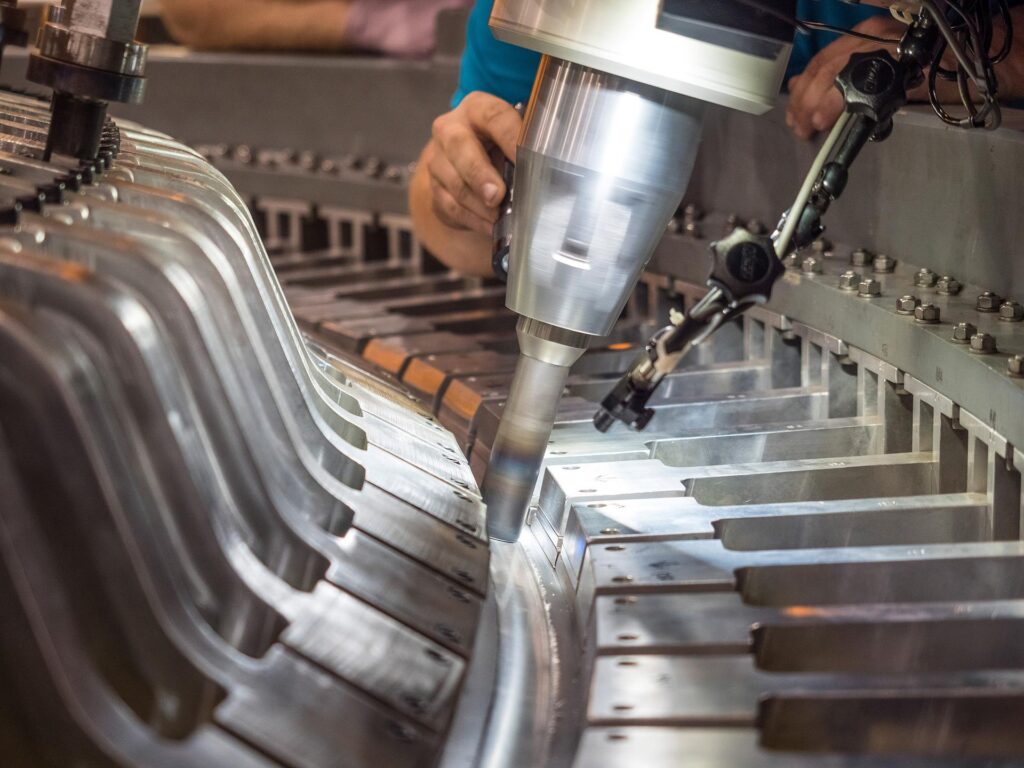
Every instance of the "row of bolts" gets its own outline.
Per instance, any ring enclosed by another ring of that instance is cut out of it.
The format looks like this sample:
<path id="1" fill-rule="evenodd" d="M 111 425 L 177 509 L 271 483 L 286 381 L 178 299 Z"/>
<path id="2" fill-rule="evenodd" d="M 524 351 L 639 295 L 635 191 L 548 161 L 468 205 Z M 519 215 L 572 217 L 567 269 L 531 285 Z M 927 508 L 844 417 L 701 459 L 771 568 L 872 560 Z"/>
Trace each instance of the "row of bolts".
<path id="1" fill-rule="evenodd" d="M 809 254 L 799 252 L 789 255 L 785 261 L 787 269 L 798 270 L 807 275 L 822 274 L 824 259 L 834 256 L 833 244 L 824 237 L 812 242 Z M 993 291 L 985 291 L 977 297 L 976 310 L 981 313 L 997 314 L 1000 320 L 1009 323 L 1024 322 L 1024 305 L 1014 300 L 1005 300 Z M 954 326 L 952 342 L 969 346 L 971 352 L 982 355 L 992 354 L 998 351 L 995 335 L 981 331 L 971 322 L 960 322 Z M 931 325 L 940 323 L 941 313 L 939 307 L 910 294 L 899 297 L 896 310 L 901 315 L 912 316 L 919 323 Z M 860 298 L 873 299 L 881 297 L 881 282 L 851 269 L 840 275 L 839 288 L 844 291 L 855 292 Z M 915 287 L 934 290 L 938 295 L 957 296 L 964 286 L 952 276 L 941 276 L 929 269 L 923 267 L 915 274 Z M 892 257 L 861 248 L 854 251 L 849 259 L 853 267 L 866 268 L 870 267 L 875 274 L 892 274 L 898 262 Z M 687 204 L 680 219 L 674 219 L 670 226 L 670 231 L 698 238 L 703 237 L 702 228 L 703 212 L 694 204 Z M 1013 377 L 1024 378 L 1024 355 L 1014 355 L 1008 359 L 1007 372 Z M 768 228 L 759 220 L 751 220 L 746 223 L 746 229 L 754 234 L 768 234 Z M 731 214 L 726 220 L 725 233 L 730 233 L 743 223 L 738 214 Z"/>
<path id="2" fill-rule="evenodd" d="M 254 149 L 247 145 L 214 144 L 198 146 L 197 151 L 210 162 L 229 161 L 266 170 L 289 169 L 312 173 L 319 173 L 338 176 L 360 176 L 370 179 L 380 179 L 400 184 L 410 178 L 415 168 L 415 163 L 405 164 L 387 164 L 380 158 L 375 156 L 361 157 L 351 153 L 338 157 L 323 157 L 312 151 L 299 151 L 292 149 Z"/>

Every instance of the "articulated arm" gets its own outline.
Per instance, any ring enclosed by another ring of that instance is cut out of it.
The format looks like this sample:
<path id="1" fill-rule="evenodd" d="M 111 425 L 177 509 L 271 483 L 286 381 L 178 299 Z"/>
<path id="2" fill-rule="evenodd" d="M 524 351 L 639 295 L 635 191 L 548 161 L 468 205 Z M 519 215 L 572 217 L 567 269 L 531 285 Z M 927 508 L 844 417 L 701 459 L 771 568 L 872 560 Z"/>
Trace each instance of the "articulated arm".
<path id="1" fill-rule="evenodd" d="M 706 296 L 674 324 L 662 329 L 650 340 L 640 358 L 603 401 L 593 423 L 601 431 L 607 431 L 618 420 L 635 429 L 643 430 L 655 414 L 648 404 L 663 379 L 675 369 L 692 348 L 752 306 L 769 301 L 774 284 L 784 272 L 782 261 L 789 253 L 809 245 L 823 233 L 822 217 L 845 190 L 851 166 L 869 141 L 883 141 L 892 131 L 892 117 L 907 101 L 907 90 L 920 82 L 938 47 L 946 43 L 942 31 L 931 15 L 923 13 L 914 18 L 901 41 L 897 58 L 884 51 L 854 55 L 837 80 L 847 108 L 824 144 L 792 208 L 784 214 L 772 238 L 755 235 L 741 228 L 711 246 L 713 265 Z"/>

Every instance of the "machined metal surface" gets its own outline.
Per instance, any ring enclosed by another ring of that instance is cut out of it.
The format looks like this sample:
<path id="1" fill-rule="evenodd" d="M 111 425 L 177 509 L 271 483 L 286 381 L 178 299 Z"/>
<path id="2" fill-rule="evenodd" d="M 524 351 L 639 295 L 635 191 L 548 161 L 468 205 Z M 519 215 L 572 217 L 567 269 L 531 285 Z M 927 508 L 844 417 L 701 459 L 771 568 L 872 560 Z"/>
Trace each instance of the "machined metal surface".
<path id="1" fill-rule="evenodd" d="M 922 183 L 967 140 L 1001 185 L 1020 159 L 1013 131 L 967 139 L 901 115 L 891 142 L 872 148 L 832 221 L 829 247 L 813 248 L 814 269 L 788 271 L 769 306 L 724 329 L 664 383 L 647 432 L 592 430 L 593 409 L 657 325 L 701 296 L 708 241 L 745 220 L 777 214 L 805 153 L 772 115 L 759 122 L 714 112 L 695 181 L 619 322 L 571 367 L 519 545 L 488 544 L 478 489 L 494 449 L 517 358 L 516 322 L 499 287 L 442 271 L 417 246 L 400 206 L 401 182 L 369 182 L 363 171 L 303 170 L 300 152 L 279 164 L 206 153 L 269 190 L 284 176 L 290 187 L 255 203 L 254 223 L 224 180 L 196 155 L 160 136 L 124 125 L 125 151 L 107 177 L 3 231 L 0 253 L 0 522 L 2 622 L 26 631 L 1 634 L 3 698 L 24 697 L 38 714 L 63 701 L 61 755 L 35 761 L 63 765 L 101 742 L 104 761 L 127 765 L 263 765 L 622 766 L 1011 766 L 1020 764 L 1022 520 L 1022 326 L 1003 305 L 1022 299 L 1007 243 L 1019 221 L 990 222 L 984 197 L 924 213 L 948 188 Z M 36 160 L 48 117 L 44 104 L 5 96 L 0 131 L 21 156 L 1 155 L 4 200 L 25 194 L 54 171 Z M 59 730 L 24 728 L 18 749 L 37 750 Z M 97 668 L 92 636 L 131 663 Z M 898 195 L 905 216 L 877 217 Z M 178 520 L 189 554 L 161 520 Z M 875 253 L 887 254 L 892 271 L 873 271 Z M 62 472 L 30 472 L 38 456 Z M 45 658 L 32 651 L 36 640 L 52 640 Z M 271 250 L 261 256 L 256 221 Z M 70 684 L 50 696 L 57 675 Z"/>

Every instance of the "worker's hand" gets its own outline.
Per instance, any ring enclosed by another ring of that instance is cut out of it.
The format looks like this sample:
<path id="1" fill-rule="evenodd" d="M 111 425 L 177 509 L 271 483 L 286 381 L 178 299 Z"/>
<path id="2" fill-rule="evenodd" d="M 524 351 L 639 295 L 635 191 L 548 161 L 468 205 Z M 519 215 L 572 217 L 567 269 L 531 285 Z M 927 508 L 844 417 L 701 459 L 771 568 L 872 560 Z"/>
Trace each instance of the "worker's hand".
<path id="1" fill-rule="evenodd" d="M 844 106 L 843 98 L 835 83 L 835 78 L 845 67 L 852 53 L 876 51 L 883 46 L 875 42 L 849 37 L 841 37 L 817 54 L 802 73 L 789 80 L 789 99 L 786 117 L 787 124 L 799 138 L 808 139 L 817 133 L 830 130 L 842 113 Z M 906 30 L 906 26 L 889 16 L 876 16 L 862 22 L 853 29 L 878 37 L 898 40 Z M 895 52 L 895 46 L 887 46 L 891 52 Z"/>
<path id="2" fill-rule="evenodd" d="M 514 160 L 517 140 L 522 120 L 515 109 L 508 103 L 490 94 L 475 92 L 468 95 L 456 109 L 437 118 L 433 124 L 432 139 L 424 156 L 429 174 L 432 209 L 441 222 L 452 228 L 471 230 L 490 235 L 498 214 L 498 207 L 507 191 L 494 161 Z"/>

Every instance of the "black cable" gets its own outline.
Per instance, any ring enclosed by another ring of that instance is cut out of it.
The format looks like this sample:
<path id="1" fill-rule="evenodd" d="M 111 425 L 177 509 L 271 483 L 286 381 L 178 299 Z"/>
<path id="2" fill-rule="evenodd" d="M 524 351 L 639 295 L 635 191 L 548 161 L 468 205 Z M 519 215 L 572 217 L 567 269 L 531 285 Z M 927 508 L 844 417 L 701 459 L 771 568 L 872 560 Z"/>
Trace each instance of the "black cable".
<path id="1" fill-rule="evenodd" d="M 828 24 L 821 22 L 805 21 L 774 8 L 759 0 L 737 0 L 737 2 L 753 8 L 782 21 L 797 30 L 809 35 L 815 31 L 826 31 L 841 35 L 848 36 L 888 45 L 898 44 L 899 40 L 883 38 L 853 30 Z"/>

